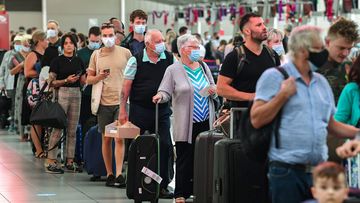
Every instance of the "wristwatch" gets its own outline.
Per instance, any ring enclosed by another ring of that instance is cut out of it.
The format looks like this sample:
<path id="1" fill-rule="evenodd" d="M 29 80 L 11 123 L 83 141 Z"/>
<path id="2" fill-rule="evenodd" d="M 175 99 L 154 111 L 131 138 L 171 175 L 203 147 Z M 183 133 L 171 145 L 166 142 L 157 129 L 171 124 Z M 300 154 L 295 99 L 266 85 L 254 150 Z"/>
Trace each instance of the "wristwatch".
<path id="1" fill-rule="evenodd" d="M 68 81 L 67 80 L 66 78 L 64 81 L 66 85 Z"/>

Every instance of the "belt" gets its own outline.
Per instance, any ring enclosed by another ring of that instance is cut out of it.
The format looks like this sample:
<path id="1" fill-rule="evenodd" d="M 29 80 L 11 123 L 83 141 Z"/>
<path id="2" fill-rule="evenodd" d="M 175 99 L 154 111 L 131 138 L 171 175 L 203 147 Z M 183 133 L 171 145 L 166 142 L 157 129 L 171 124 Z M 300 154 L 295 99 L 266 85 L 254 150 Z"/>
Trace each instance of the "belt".
<path id="1" fill-rule="evenodd" d="M 286 168 L 295 170 L 302 171 L 308 173 L 312 173 L 314 167 L 310 165 L 302 164 L 291 164 L 283 162 L 277 161 L 272 161 L 268 164 L 271 166 Z"/>

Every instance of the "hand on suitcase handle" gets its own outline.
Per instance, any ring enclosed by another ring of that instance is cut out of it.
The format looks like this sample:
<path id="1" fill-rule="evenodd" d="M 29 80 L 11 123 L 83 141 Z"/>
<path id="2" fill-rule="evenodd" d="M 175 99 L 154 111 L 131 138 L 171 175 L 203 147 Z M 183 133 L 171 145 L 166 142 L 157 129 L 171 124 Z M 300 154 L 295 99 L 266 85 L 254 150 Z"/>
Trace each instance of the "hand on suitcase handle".
<path id="1" fill-rule="evenodd" d="M 158 92 L 155 96 L 154 95 L 152 99 L 153 103 L 155 103 L 156 104 L 161 102 L 162 98 L 162 95 L 159 93 Z"/>

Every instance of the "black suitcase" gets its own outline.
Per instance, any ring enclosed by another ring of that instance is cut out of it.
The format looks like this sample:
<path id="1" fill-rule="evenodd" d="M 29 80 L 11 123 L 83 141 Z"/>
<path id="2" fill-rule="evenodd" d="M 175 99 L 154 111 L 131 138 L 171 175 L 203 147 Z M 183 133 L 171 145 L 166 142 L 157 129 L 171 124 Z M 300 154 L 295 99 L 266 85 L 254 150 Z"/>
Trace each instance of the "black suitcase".
<path id="1" fill-rule="evenodd" d="M 155 130 L 156 134 L 147 134 L 141 135 L 134 139 L 129 147 L 128 156 L 127 183 L 126 189 L 127 197 L 130 199 L 134 199 L 135 203 L 145 201 L 158 202 L 159 195 L 160 189 L 160 183 L 159 176 L 152 178 L 144 173 L 148 172 L 152 172 L 156 174 L 160 174 L 160 160 L 159 156 L 160 152 L 159 148 L 158 129 L 158 105 L 156 105 L 156 109 Z"/>
<path id="2" fill-rule="evenodd" d="M 264 164 L 248 159 L 243 152 L 241 148 L 241 140 L 222 139 L 215 143 L 214 158 L 214 172 L 213 203 L 231 203 L 235 202 L 250 203 L 262 203 L 267 202 L 268 197 L 267 196 L 266 167 Z"/>
<path id="3" fill-rule="evenodd" d="M 234 112 L 241 110 L 241 108 L 231 108 L 230 131 L 230 139 L 221 139 L 215 143 L 214 152 L 213 197 L 213 203 L 231 203 L 235 202 L 250 203 L 264 203 L 268 202 L 268 189 L 266 173 L 267 169 L 265 164 L 248 159 L 241 148 L 242 144 L 239 139 L 232 139 L 234 136 L 233 130 L 235 120 Z"/>
<path id="4" fill-rule="evenodd" d="M 212 202 L 213 182 L 213 175 L 214 153 L 214 146 L 217 141 L 221 139 L 225 138 L 224 134 L 220 132 L 214 130 L 210 130 L 199 134 L 199 135 L 196 139 L 194 157 L 194 181 L 193 179 L 194 187 L 193 185 L 194 191 L 194 202 L 199 203 Z"/>

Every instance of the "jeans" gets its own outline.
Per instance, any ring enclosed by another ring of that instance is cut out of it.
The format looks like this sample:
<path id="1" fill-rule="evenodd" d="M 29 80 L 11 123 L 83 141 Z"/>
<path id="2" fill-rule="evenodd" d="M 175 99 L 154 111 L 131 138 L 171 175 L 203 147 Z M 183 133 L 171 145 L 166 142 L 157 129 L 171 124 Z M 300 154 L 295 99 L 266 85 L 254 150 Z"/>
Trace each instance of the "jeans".
<path id="1" fill-rule="evenodd" d="M 306 173 L 305 171 L 289 168 L 277 166 L 272 166 L 270 163 L 269 170 L 269 189 L 271 196 L 272 202 L 277 203 L 299 203 L 312 198 L 310 189 L 312 185 L 312 180 L 311 173 Z"/>

